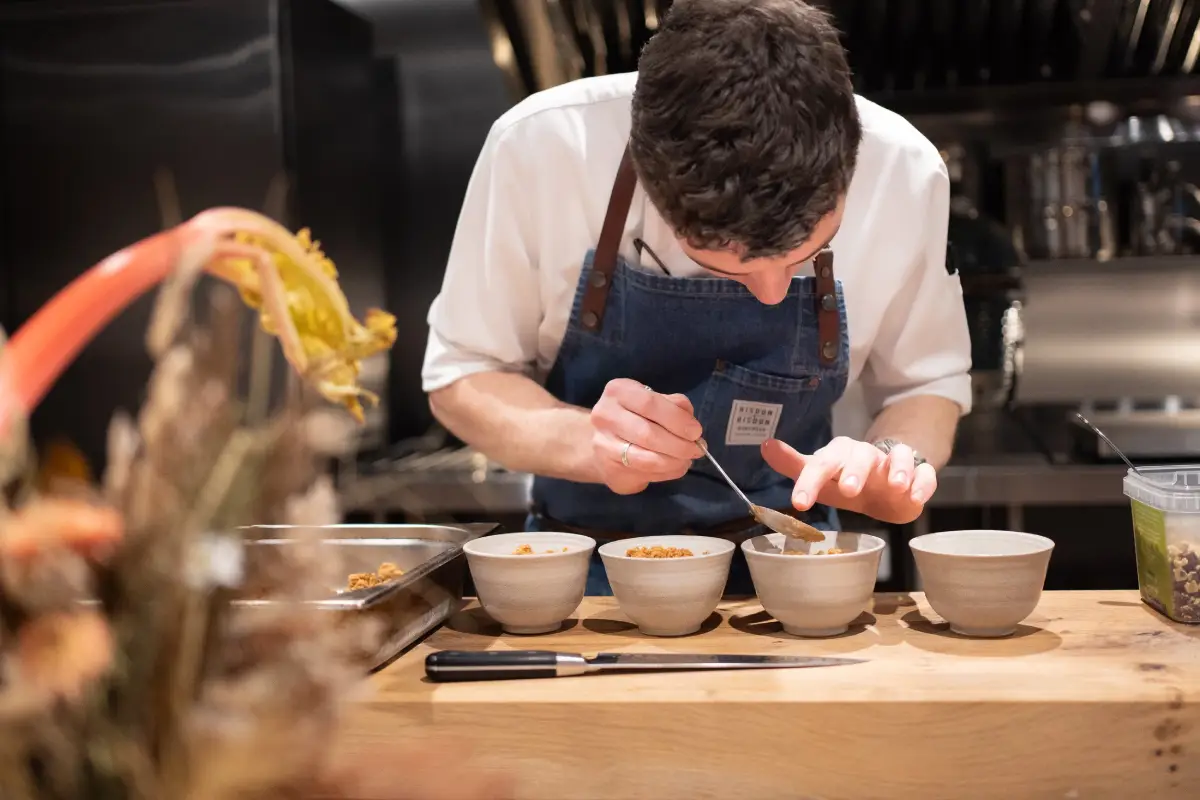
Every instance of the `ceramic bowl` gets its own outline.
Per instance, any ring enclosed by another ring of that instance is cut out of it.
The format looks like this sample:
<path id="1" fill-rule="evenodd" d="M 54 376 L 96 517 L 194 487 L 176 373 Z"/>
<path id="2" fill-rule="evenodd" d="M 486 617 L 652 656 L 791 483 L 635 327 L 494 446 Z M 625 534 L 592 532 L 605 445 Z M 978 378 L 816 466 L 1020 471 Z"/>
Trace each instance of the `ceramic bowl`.
<path id="1" fill-rule="evenodd" d="M 584 596 L 590 558 L 597 543 L 592 538 L 578 534 L 550 532 L 529 532 L 485 536 L 466 543 L 464 549 L 479 600 L 485 611 L 510 634 L 540 634 L 556 631 L 578 608 Z M 530 545 L 533 554 L 518 555 L 514 552 L 523 545 Z"/>
<path id="2" fill-rule="evenodd" d="M 881 538 L 865 534 L 830 531 L 822 543 L 794 542 L 793 547 L 803 555 L 789 555 L 782 552 L 788 538 L 778 532 L 747 539 L 741 546 L 746 557 L 757 595 L 765 610 L 779 622 L 788 634 L 805 637 L 826 637 L 839 635 L 847 631 L 850 623 L 867 609 L 872 597 L 885 544 Z M 846 552 L 825 554 L 832 547 Z"/>
<path id="3" fill-rule="evenodd" d="M 913 538 L 910 544 L 922 582 L 922 588 L 932 609 L 949 623 L 951 630 L 961 635 L 975 637 L 1001 637 L 1013 634 L 1018 625 L 1034 611 L 1041 596 L 1054 543 L 1051 539 L 1029 533 L 988 530 L 964 530 L 933 533 Z"/>
<path id="4" fill-rule="evenodd" d="M 681 535 L 664 535 L 617 540 L 602 545 L 599 549 L 612 590 L 622 610 L 638 627 L 643 634 L 654 636 L 682 636 L 696 632 L 715 609 L 724 592 L 734 548 L 733 542 L 713 537 Z M 689 557 L 653 559 L 626 556 L 628 549 L 645 546 L 686 548 L 694 554 Z"/>

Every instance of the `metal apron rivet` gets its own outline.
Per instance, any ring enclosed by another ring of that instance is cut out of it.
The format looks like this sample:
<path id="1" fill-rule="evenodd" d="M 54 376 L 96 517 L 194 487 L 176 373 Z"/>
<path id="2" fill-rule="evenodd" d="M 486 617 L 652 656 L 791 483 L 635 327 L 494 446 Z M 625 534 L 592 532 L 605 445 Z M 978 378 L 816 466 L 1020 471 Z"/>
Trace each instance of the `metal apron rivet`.
<path id="1" fill-rule="evenodd" d="M 827 267 L 823 267 L 821 270 L 821 277 L 827 279 L 832 276 L 832 272 L 831 268 Z"/>
<path id="2" fill-rule="evenodd" d="M 820 379 L 817 377 L 811 377 L 808 382 L 808 386 L 812 388 L 817 388 L 820 384 Z"/>
<path id="3" fill-rule="evenodd" d="M 837 346 L 835 342 L 829 341 L 823 343 L 821 350 L 823 357 L 827 359 L 833 359 L 837 353 Z"/>
<path id="4" fill-rule="evenodd" d="M 825 294 L 821 299 L 821 304 L 824 311 L 832 311 L 836 310 L 837 306 L 836 298 L 831 294 Z"/>
<path id="5" fill-rule="evenodd" d="M 590 283 L 593 287 L 602 288 L 607 285 L 607 277 L 601 272 L 593 270 L 590 277 Z"/>
<path id="6" fill-rule="evenodd" d="M 595 329 L 598 324 L 598 317 L 593 311 L 585 311 L 582 316 L 582 322 L 584 327 L 590 329 Z"/>

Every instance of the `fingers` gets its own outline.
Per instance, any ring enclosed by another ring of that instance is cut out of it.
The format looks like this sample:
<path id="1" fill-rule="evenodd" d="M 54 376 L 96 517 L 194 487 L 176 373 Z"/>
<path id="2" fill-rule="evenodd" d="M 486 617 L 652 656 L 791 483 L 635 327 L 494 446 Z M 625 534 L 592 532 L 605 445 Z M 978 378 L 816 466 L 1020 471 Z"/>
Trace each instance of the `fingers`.
<path id="1" fill-rule="evenodd" d="M 915 459 L 913 450 L 908 446 L 901 444 L 895 444 L 888 456 L 888 482 L 890 486 L 898 490 L 908 490 L 912 485 L 915 467 Z"/>
<path id="2" fill-rule="evenodd" d="M 762 456 L 768 465 L 775 471 L 793 480 L 798 478 L 806 462 L 806 456 L 800 453 L 789 445 L 779 440 L 771 439 L 764 442 L 761 447 Z"/>
<path id="3" fill-rule="evenodd" d="M 922 505 L 932 497 L 937 487 L 936 470 L 928 463 L 917 466 L 914 472 L 914 478 L 910 493 L 911 498 L 913 502 Z"/>
<path id="4" fill-rule="evenodd" d="M 591 413 L 593 432 L 593 452 L 607 485 L 617 494 L 633 494 L 644 490 L 649 483 L 675 480 L 687 473 L 695 459 L 704 455 L 696 443 L 702 432 L 701 424 L 694 417 L 692 402 L 683 394 L 662 395 L 635 381 L 621 379 L 610 382 Z"/>
<path id="5" fill-rule="evenodd" d="M 673 394 L 669 395 L 663 395 L 662 397 L 682 409 L 688 414 L 694 417 L 694 407 L 690 400 L 686 395 L 680 394 Z"/>
<path id="6" fill-rule="evenodd" d="M 592 413 L 594 427 L 620 443 L 628 442 L 656 457 L 656 461 L 664 465 L 656 469 L 663 469 L 669 460 L 689 462 L 702 455 L 694 440 L 683 439 L 650 420 L 614 403 L 598 404 Z M 631 450 L 629 458 L 632 465 L 634 456 Z M 656 467 L 646 466 L 638 468 L 649 470 Z M 671 406 L 682 413 L 678 407 Z"/>
<path id="7" fill-rule="evenodd" d="M 610 470 L 606 473 L 607 477 L 605 483 L 614 494 L 623 495 L 634 495 L 646 490 L 650 483 L 643 474 L 617 468 L 616 470 Z"/>
<path id="8" fill-rule="evenodd" d="M 674 480 L 686 473 L 692 463 L 692 458 L 678 458 L 666 455 L 636 441 L 636 437 L 632 436 L 627 439 L 621 434 L 614 435 L 599 430 L 594 437 L 593 446 L 598 455 L 634 473 L 642 475 L 651 480 Z"/>
<path id="9" fill-rule="evenodd" d="M 861 442 L 854 442 L 852 446 L 844 448 L 845 453 L 842 457 L 842 466 L 838 482 L 839 489 L 844 496 L 852 498 L 858 496 L 867 484 L 876 468 L 884 459 L 881 451 L 873 445 Z"/>
<path id="10" fill-rule="evenodd" d="M 890 521 L 909 521 L 919 515 L 922 507 L 933 495 L 937 487 L 936 471 L 929 463 L 917 465 L 914 451 L 909 447 L 896 444 L 886 456 L 877 446 L 839 436 L 811 455 L 805 455 L 779 440 L 764 441 L 761 450 L 764 459 L 771 468 L 795 481 L 792 497 L 793 506 L 799 510 L 808 510 L 817 502 L 860 511 Z"/>
<path id="11" fill-rule="evenodd" d="M 610 397 L 627 410 L 659 426 L 669 433 L 689 443 L 694 442 L 702 436 L 702 427 L 694 415 L 688 402 L 684 408 L 677 400 L 673 401 L 637 382 L 625 379 L 610 381 L 605 390 L 604 397 Z"/>
<path id="12" fill-rule="evenodd" d="M 842 463 L 835 453 L 816 454 L 807 460 L 805 466 L 796 480 L 792 495 L 792 505 L 799 510 L 807 510 L 811 508 L 822 488 L 829 484 L 842 468 Z"/>

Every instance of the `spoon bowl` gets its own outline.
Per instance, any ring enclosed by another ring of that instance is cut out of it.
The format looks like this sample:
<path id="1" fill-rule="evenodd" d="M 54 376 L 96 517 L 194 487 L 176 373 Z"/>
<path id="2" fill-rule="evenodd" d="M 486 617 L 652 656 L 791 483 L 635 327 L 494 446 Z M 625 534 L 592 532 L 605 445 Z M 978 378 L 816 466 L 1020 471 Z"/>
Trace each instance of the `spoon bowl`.
<path id="1" fill-rule="evenodd" d="M 775 510 L 751 503 L 751 510 L 755 519 L 774 532 L 782 534 L 794 539 L 800 539 L 811 543 L 824 542 L 825 534 L 821 531 L 799 519 Z"/>
<path id="2" fill-rule="evenodd" d="M 825 541 L 825 534 L 812 526 L 792 516 L 753 503 L 729 476 L 708 450 L 705 440 L 701 438 L 696 442 L 704 454 L 727 483 L 746 504 L 755 520 L 772 531 L 794 539 L 800 539 L 814 543 Z"/>

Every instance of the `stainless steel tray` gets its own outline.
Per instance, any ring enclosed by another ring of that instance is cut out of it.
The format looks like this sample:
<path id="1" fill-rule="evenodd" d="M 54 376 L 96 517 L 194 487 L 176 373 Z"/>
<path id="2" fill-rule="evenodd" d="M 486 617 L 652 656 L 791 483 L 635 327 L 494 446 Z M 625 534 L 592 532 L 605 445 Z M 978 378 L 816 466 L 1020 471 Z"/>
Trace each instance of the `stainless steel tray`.
<path id="1" fill-rule="evenodd" d="M 346 574 L 375 571 L 383 561 L 394 563 L 406 573 L 399 579 L 383 585 L 350 592 L 344 590 L 345 583 L 329 587 L 329 596 L 306 601 L 328 611 L 352 615 L 368 615 L 381 621 L 383 630 L 379 646 L 375 652 L 363 655 L 371 672 L 382 668 L 458 610 L 462 604 L 466 569 L 463 547 L 465 543 L 495 530 L 498 526 L 489 522 L 456 526 L 406 525 L 338 525 L 320 527 L 320 546 L 337 548 L 337 556 Z M 246 542 L 246 558 L 252 560 L 256 549 L 294 545 L 297 541 L 286 538 L 262 538 Z M 247 599 L 234 602 L 247 606 L 269 606 L 276 601 Z M 257 526 L 250 529 L 269 536 L 272 529 L 286 530 L 286 526 Z"/>

